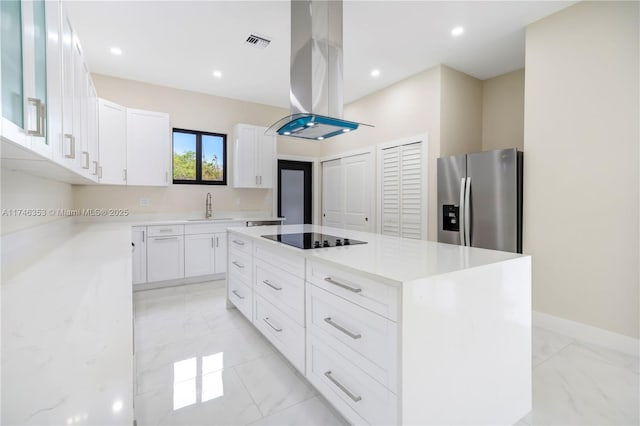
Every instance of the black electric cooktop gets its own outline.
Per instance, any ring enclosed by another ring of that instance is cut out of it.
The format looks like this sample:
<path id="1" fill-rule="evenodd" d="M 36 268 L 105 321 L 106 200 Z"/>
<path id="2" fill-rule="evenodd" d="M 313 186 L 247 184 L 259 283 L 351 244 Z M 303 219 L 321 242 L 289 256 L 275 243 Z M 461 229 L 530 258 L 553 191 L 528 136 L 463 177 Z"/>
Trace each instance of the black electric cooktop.
<path id="1" fill-rule="evenodd" d="M 270 235 L 264 235 L 261 237 L 296 247 L 302 249 L 310 249 L 328 247 L 334 247 L 361 244 L 366 244 L 367 242 L 352 239 L 348 238 L 338 237 L 326 234 L 311 232 L 307 232 L 303 233 L 282 234 Z"/>

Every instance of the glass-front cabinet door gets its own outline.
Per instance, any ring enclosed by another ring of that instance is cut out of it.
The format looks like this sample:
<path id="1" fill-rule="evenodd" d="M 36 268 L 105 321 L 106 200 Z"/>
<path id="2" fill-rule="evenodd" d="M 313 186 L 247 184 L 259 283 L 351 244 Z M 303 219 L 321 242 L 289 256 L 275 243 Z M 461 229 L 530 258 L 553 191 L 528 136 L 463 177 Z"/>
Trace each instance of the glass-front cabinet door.
<path id="1" fill-rule="evenodd" d="M 2 134 L 3 138 L 32 149 L 47 157 L 51 157 L 51 148 L 47 136 L 47 33 L 45 7 L 45 0 L 20 1 L 16 0 L 1 0 L 0 4 L 1 10 L 1 34 Z"/>
<path id="2" fill-rule="evenodd" d="M 28 99 L 29 123 L 28 134 L 32 136 L 31 143 L 31 148 L 46 156 L 51 156 L 51 148 L 50 143 L 47 137 L 47 110 L 48 106 L 47 85 L 47 31 L 45 7 L 45 0 L 34 0 L 27 3 L 32 3 L 32 18 L 33 62 L 34 60 L 32 89 Z"/>
<path id="3" fill-rule="evenodd" d="M 1 67 L 2 111 L 2 136 L 24 146 L 27 141 L 25 130 L 25 119 L 24 115 L 25 107 L 23 72 L 24 67 L 23 60 L 23 34 L 22 3 L 18 1 L 0 1 L 1 25 L 0 29 Z"/>

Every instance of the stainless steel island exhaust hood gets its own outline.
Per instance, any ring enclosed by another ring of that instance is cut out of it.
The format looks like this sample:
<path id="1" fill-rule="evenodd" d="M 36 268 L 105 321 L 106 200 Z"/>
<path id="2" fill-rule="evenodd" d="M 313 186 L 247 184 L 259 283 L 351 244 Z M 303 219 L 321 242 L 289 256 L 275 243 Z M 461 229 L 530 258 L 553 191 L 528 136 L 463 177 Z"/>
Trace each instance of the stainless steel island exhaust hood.
<path id="1" fill-rule="evenodd" d="M 291 51 L 290 94 L 291 114 L 274 123 L 267 131 L 267 133 L 313 140 L 322 140 L 358 129 L 362 124 L 342 119 L 343 111 L 343 56 L 342 47 L 343 9 L 342 0 L 291 0 Z"/>

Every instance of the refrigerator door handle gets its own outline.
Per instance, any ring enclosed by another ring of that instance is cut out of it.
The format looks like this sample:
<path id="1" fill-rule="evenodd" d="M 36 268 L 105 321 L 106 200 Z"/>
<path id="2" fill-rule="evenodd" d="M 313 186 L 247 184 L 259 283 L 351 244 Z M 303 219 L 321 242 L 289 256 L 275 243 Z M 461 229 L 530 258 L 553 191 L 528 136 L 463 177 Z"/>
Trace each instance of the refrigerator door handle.
<path id="1" fill-rule="evenodd" d="M 466 224 L 465 226 L 466 219 L 465 216 L 465 186 L 466 178 L 461 178 L 460 191 L 459 214 L 459 222 L 460 246 L 466 246 L 465 233 Z"/>
<path id="2" fill-rule="evenodd" d="M 470 201 L 471 178 L 467 176 L 466 181 L 465 189 L 464 214 L 464 228 L 466 245 L 471 246 L 470 226 L 471 226 Z"/>

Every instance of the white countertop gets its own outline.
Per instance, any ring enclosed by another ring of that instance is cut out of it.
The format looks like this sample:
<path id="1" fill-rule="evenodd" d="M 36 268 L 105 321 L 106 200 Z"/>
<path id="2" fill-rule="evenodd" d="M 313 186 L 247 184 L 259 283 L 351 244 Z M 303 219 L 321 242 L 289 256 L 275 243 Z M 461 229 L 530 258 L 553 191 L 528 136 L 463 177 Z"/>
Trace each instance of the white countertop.
<path id="1" fill-rule="evenodd" d="M 286 250 L 290 250 L 309 259 L 326 262 L 394 284 L 412 281 L 516 258 L 524 256 L 519 254 L 419 240 L 414 240 L 315 225 L 285 225 L 251 228 L 229 228 L 229 230 L 250 237 L 263 244 L 272 244 Z M 304 250 L 263 238 L 262 235 L 284 234 L 300 232 L 316 232 L 366 241 L 367 244 Z"/>
<path id="2" fill-rule="evenodd" d="M 2 283 L 2 424 L 133 424 L 133 361 L 131 265 L 131 224 L 108 223 L 104 224 L 71 224 L 69 235 L 54 248 Z"/>

